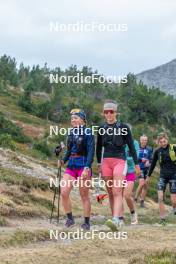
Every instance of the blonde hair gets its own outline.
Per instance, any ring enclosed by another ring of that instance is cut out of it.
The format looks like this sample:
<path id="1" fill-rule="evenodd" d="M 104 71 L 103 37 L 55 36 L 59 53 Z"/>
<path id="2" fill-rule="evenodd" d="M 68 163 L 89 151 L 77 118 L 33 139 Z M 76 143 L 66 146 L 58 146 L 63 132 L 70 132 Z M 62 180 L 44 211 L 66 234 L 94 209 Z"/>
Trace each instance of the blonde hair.
<path id="1" fill-rule="evenodd" d="M 157 142 L 159 143 L 160 140 L 164 138 L 164 139 L 169 140 L 167 133 L 163 132 L 161 133 L 157 136 Z"/>

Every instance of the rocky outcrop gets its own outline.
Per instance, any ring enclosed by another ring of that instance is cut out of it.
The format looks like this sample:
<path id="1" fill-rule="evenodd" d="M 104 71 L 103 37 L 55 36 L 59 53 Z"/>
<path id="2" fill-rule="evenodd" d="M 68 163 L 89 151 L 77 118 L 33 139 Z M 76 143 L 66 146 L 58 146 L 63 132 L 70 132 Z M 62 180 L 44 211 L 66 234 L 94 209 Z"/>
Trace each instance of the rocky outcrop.
<path id="1" fill-rule="evenodd" d="M 140 80 L 149 87 L 154 87 L 159 88 L 163 91 L 168 94 L 174 95 L 176 98 L 176 59 L 175 59 L 170 62 L 157 67 L 140 73 L 136 75 L 138 81 L 140 81 Z"/>

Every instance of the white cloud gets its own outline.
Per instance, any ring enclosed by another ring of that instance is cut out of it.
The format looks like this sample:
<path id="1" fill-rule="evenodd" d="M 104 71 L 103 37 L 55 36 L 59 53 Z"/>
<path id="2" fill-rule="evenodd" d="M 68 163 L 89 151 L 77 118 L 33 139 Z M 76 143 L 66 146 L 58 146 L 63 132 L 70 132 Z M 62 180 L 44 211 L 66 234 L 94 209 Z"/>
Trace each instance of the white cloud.
<path id="1" fill-rule="evenodd" d="M 80 65 L 89 65 L 107 74 L 116 73 L 122 74 L 130 71 L 135 72 L 139 72 L 148 68 L 155 66 L 175 58 L 176 49 L 173 44 L 176 36 L 176 19 L 175 15 L 176 5 L 176 0 L 132 0 L 83 0 L 63 0 L 34 0 L 27 1 L 21 0 L 7 0 L 1 3 L 0 16 L 1 38 L 0 46 L 1 54 L 6 53 L 16 57 L 18 60 L 22 60 L 25 64 L 44 63 L 46 60 L 50 65 L 55 66 L 59 65 L 65 67 L 72 63 Z M 50 32 L 49 25 L 49 21 L 57 21 L 61 23 L 74 23 L 82 20 L 86 22 L 96 21 L 102 23 L 128 23 L 128 33 L 122 33 L 98 32 L 90 33 L 86 32 L 82 33 L 66 32 L 62 33 Z"/>

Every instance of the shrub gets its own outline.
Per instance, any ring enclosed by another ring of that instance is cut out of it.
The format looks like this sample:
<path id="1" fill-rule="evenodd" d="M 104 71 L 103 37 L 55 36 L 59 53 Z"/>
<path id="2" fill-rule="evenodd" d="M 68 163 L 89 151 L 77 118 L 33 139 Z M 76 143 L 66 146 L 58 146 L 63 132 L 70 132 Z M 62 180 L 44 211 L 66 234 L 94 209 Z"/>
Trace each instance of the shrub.
<path id="1" fill-rule="evenodd" d="M 9 120 L 6 119 L 2 113 L 0 113 L 0 135 L 6 134 L 5 138 L 3 137 L 2 139 L 7 140 L 5 141 L 10 142 L 10 138 L 11 136 L 11 140 L 14 140 L 20 143 L 26 143 L 31 142 L 31 139 L 22 133 L 22 132 L 21 128 L 20 128 L 14 124 Z M 7 137 L 8 134 L 10 137 Z"/>
<path id="2" fill-rule="evenodd" d="M 15 143 L 13 140 L 11 135 L 7 134 L 4 134 L 0 135 L 0 146 L 7 148 L 9 148 L 13 150 L 17 149 L 16 148 Z"/>
<path id="3" fill-rule="evenodd" d="M 34 148 L 39 151 L 43 153 L 47 156 L 50 157 L 52 155 L 52 151 L 49 147 L 45 141 L 40 141 L 42 142 L 36 143 L 34 144 Z"/>

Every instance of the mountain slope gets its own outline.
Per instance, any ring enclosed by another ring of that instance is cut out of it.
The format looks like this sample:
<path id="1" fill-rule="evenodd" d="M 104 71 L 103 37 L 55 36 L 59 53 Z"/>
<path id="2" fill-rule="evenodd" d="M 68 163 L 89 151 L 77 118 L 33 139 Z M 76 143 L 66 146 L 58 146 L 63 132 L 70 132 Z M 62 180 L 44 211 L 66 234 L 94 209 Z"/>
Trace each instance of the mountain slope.
<path id="1" fill-rule="evenodd" d="M 167 63 L 152 69 L 144 71 L 136 75 L 138 81 L 140 80 L 149 87 L 151 87 L 153 86 L 160 89 L 168 94 L 170 94 L 176 96 L 176 59 L 173 60 Z"/>
<path id="2" fill-rule="evenodd" d="M 49 176 L 53 177 L 57 175 L 57 158 L 53 155 L 49 156 L 45 155 L 43 156 L 45 148 L 35 148 L 36 143 L 45 142 L 50 150 L 61 140 L 59 138 L 53 139 L 48 138 L 49 125 L 67 125 L 67 123 L 55 122 L 40 118 L 33 114 L 22 110 L 18 104 L 18 99 L 21 95 L 21 91 L 18 88 L 11 90 L 7 87 L 6 90 L 0 93 L 0 112 L 2 112 L 2 117 L 0 127 L 0 132 L 8 132 L 12 137 L 12 142 L 15 146 L 15 150 L 7 148 L 7 143 L 0 147 L 0 263 L 14 263 L 18 264 L 27 263 L 47 263 L 54 264 L 59 263 L 70 264 L 74 263 L 79 259 L 80 264 L 89 263 L 129 263 L 133 264 L 148 263 L 149 258 L 157 260 L 151 263 L 160 263 L 158 259 L 166 255 L 168 263 L 175 263 L 170 261 L 175 258 L 175 225 L 176 221 L 175 217 L 171 212 L 171 208 L 168 204 L 167 209 L 168 214 L 167 218 L 169 223 L 166 227 L 159 227 L 155 224 L 159 221 L 158 205 L 155 201 L 157 195 L 156 188 L 157 174 L 151 179 L 148 197 L 146 203 L 147 208 L 140 208 L 138 202 L 136 205 L 139 221 L 139 225 L 134 227 L 130 226 L 130 216 L 129 211 L 125 205 L 125 226 L 123 231 L 128 233 L 128 239 L 101 239 L 97 238 L 89 240 L 79 238 L 77 239 L 60 240 L 50 239 L 50 229 L 62 231 L 66 232 L 64 228 L 64 214 L 63 207 L 60 208 L 61 222 L 57 225 L 55 217 L 57 213 L 57 199 L 55 204 L 54 217 L 52 224 L 49 221 L 52 206 L 53 194 L 49 187 Z M 102 205 L 96 202 L 95 190 L 92 188 L 90 192 L 92 211 L 91 224 L 92 222 L 92 230 L 105 234 L 109 231 L 105 225 L 105 220 L 111 216 L 108 199 L 104 200 Z M 71 195 L 74 215 L 76 221 L 76 225 L 73 230 L 80 230 L 80 225 L 83 220 L 82 215 L 83 213 L 78 188 L 74 188 Z M 30 138 L 29 142 L 15 141 L 14 134 L 19 131 L 17 127 L 23 128 L 18 139 L 24 134 Z M 135 102 L 134 97 L 131 97 L 132 110 L 140 102 L 141 97 Z M 100 113 L 101 102 L 96 103 L 96 111 Z M 141 85 L 138 89 L 133 86 L 137 96 L 141 91 Z M 62 102 L 64 106 L 69 104 L 66 96 Z M 157 128 L 150 126 L 152 135 Z M 138 124 L 140 133 L 144 124 Z M 96 166 L 94 166 L 94 176 L 97 171 Z M 122 89 L 126 96 L 127 89 Z M 150 255 L 153 253 L 154 257 Z"/>
<path id="3" fill-rule="evenodd" d="M 101 238 L 110 231 L 105 224 L 106 219 L 110 217 L 110 211 L 108 199 L 104 200 L 102 205 L 97 203 L 94 189 L 90 189 L 90 194 L 92 209 L 91 223 L 92 223 L 91 231 L 98 235 L 91 239 L 83 239 L 81 236 L 80 226 L 83 220 L 82 215 L 82 207 L 78 188 L 74 188 L 71 195 L 73 208 L 76 224 L 72 229 L 66 230 L 64 227 L 65 220 L 62 205 L 60 209 L 61 218 L 58 226 L 56 220 L 56 209 L 54 212 L 54 219 L 50 225 L 49 219 L 52 203 L 53 193 L 47 189 L 48 182 L 42 179 L 55 172 L 55 168 L 45 163 L 21 154 L 9 150 L 0 148 L 0 193 L 0 210 L 1 214 L 0 219 L 0 263 L 18 264 L 27 263 L 44 263 L 57 264 L 55 263 L 71 264 L 75 263 L 79 259 L 79 264 L 93 263 L 135 264 L 148 263 L 160 263 L 158 259 L 167 257 L 168 262 L 161 262 L 164 263 L 175 263 L 170 260 L 175 259 L 175 217 L 171 212 L 171 207 L 167 205 L 169 224 L 165 227 L 158 226 L 157 223 L 159 219 L 158 212 L 158 204 L 148 198 L 146 202 L 146 208 L 141 208 L 137 202 L 136 207 L 140 224 L 136 226 L 130 226 L 130 215 L 126 205 L 124 206 L 125 212 L 125 225 L 121 231 L 127 233 L 127 239 L 122 239 L 122 233 L 116 233 L 116 238 Z M 58 236 L 58 240 L 55 236 L 50 237 L 50 230 L 64 234 L 79 231 L 78 237 L 65 239 Z M 39 179 L 38 175 L 34 169 L 41 173 L 42 178 Z M 6 166 L 11 163 L 11 168 Z M 23 163 L 25 170 L 21 168 Z M 149 259 L 156 260 L 149 262 Z M 55 205 L 57 209 L 57 200 Z"/>

